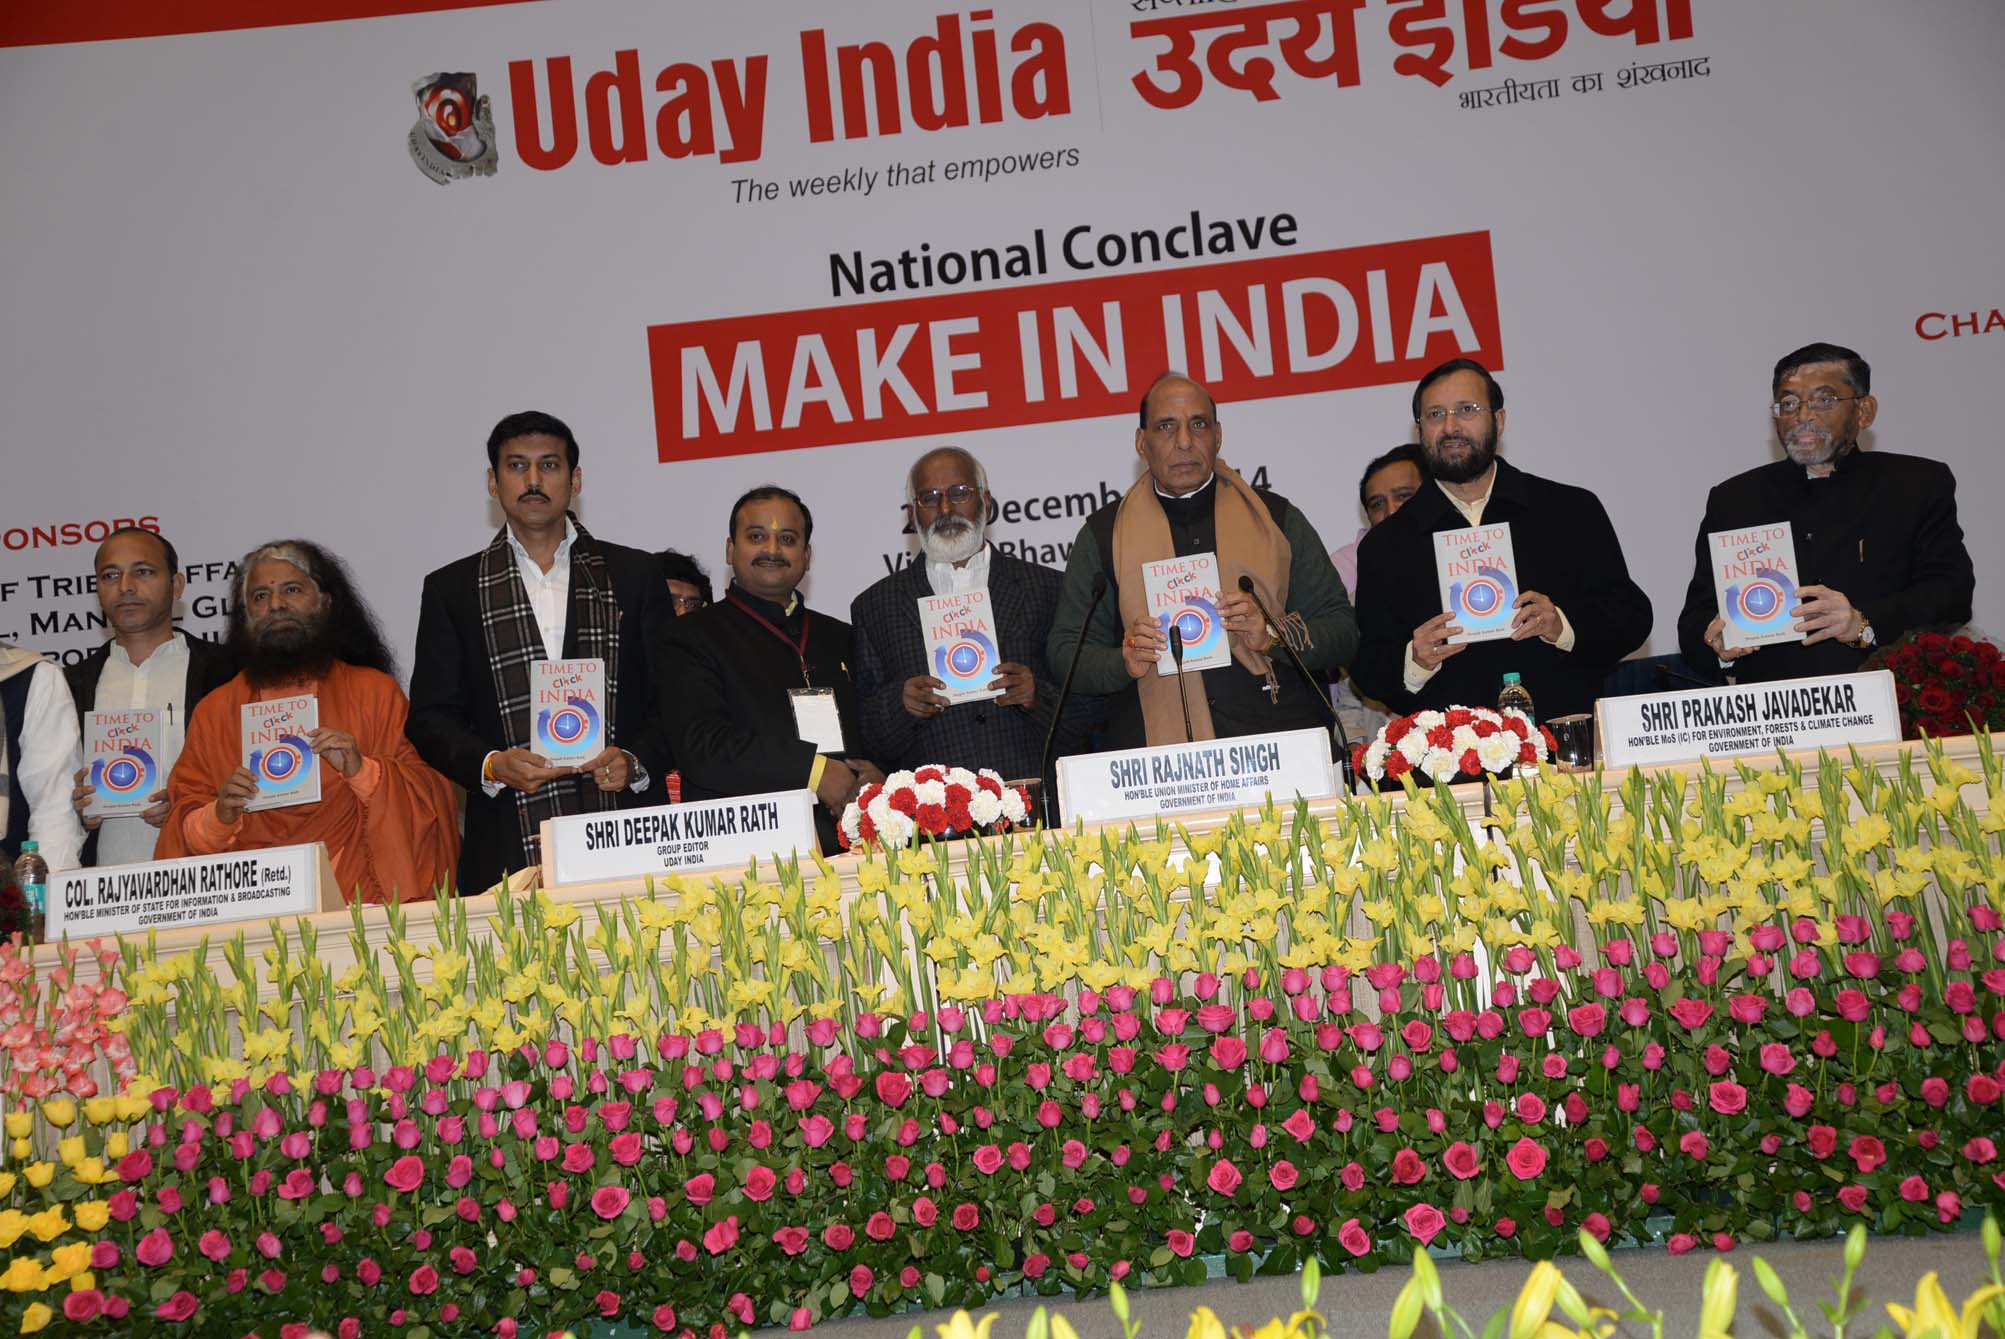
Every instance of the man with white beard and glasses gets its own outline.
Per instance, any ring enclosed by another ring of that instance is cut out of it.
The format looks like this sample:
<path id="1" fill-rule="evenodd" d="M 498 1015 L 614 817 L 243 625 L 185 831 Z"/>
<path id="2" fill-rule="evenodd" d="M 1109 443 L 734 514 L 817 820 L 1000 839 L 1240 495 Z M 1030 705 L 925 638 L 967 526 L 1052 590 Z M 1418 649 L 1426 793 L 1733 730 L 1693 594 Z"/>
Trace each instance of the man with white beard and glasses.
<path id="1" fill-rule="evenodd" d="M 1629 576 L 1619 541 L 1603 506 L 1591 491 L 1521 471 L 1499 454 L 1506 418 L 1502 388 L 1482 364 L 1462 357 L 1430 369 L 1414 389 L 1412 408 L 1430 481 L 1359 544 L 1357 597 L 1362 643 L 1352 672 L 1361 690 L 1401 712 L 1494 703 L 1505 672 L 1519 673 L 1541 719 L 1590 711 L 1608 673 L 1649 636 L 1653 618 L 1648 597 Z M 1435 558 L 1436 532 L 1509 523 L 1517 585 L 1510 638 L 1477 642 L 1450 641 L 1460 629 L 1443 610 Z"/>
<path id="2" fill-rule="evenodd" d="M 1954 476 L 1946 464 L 1922 458 L 1860 448 L 1859 437 L 1878 417 L 1869 366 L 1854 350 L 1816 342 L 1783 357 L 1772 374 L 1770 411 L 1786 458 L 1751 469 L 1712 488 L 1696 540 L 1696 567 L 1678 623 L 1680 648 L 1700 673 L 1724 672 L 1742 684 L 1857 670 L 1875 646 L 1887 645 L 1914 629 L 1952 629 L 1970 619 L 1975 574 L 1957 517 Z M 1750 648 L 1725 648 L 1708 534 L 1789 522 L 1798 566 L 1795 628 L 1805 639 Z"/>
<path id="3" fill-rule="evenodd" d="M 907 474 L 906 497 L 923 553 L 863 591 L 852 603 L 859 709 L 867 754 L 892 771 L 930 764 L 994 769 L 1009 780 L 1037 776 L 1044 738 L 1059 692 L 1044 653 L 1062 582 L 1059 573 L 995 550 L 986 535 L 991 500 L 985 470 L 969 452 L 949 445 L 922 454 Z M 919 598 L 986 588 L 998 637 L 1000 662 L 990 686 L 1002 692 L 996 699 L 949 705 L 941 695 L 942 681 L 929 672 Z M 1069 709 L 1057 743 L 1060 755 L 1084 733 L 1085 716 Z"/>

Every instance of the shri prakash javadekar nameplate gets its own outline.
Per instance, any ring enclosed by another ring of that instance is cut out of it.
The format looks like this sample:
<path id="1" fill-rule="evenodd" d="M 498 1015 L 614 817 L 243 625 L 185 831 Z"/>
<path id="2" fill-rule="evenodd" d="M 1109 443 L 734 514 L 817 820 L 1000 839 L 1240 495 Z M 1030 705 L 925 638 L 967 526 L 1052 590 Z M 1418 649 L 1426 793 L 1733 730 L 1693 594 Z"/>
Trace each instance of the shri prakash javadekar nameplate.
<path id="1" fill-rule="evenodd" d="M 1327 731 L 1304 729 L 1271 734 L 1078 755 L 1061 759 L 1056 773 L 1062 821 L 1103 822 L 1160 815 L 1168 817 L 1209 810 L 1261 805 L 1270 793 L 1279 801 L 1326 798 L 1339 792 Z"/>
<path id="2" fill-rule="evenodd" d="M 1771 752 L 1779 748 L 1808 750 L 1900 741 L 1901 728 L 1891 672 L 1880 672 L 1819 676 L 1753 684 L 1601 699 L 1596 705 L 1596 738 L 1603 765 L 1610 768 L 1677 763 L 1708 757 Z"/>
<path id="3" fill-rule="evenodd" d="M 631 810 L 565 816 L 543 822 L 541 848 L 545 854 L 544 885 L 550 887 L 744 866 L 754 860 L 814 853 L 819 849 L 813 819 L 814 795 L 802 789 Z"/>
<path id="4" fill-rule="evenodd" d="M 70 870 L 50 876 L 47 935 L 50 940 L 173 929 L 181 926 L 210 927 L 234 921 L 307 915 L 344 906 L 324 844 L 316 843 L 135 864 Z"/>

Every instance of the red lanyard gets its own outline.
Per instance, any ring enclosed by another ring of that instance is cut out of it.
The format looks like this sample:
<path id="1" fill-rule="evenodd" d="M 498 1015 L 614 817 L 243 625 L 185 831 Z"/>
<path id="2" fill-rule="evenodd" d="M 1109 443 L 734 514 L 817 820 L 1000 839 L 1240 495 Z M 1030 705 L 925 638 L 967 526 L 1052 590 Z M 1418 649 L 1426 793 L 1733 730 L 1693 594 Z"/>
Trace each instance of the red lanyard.
<path id="1" fill-rule="evenodd" d="M 797 642 L 731 591 L 727 591 L 726 599 L 771 634 L 794 651 L 799 661 L 804 684 L 812 688 L 806 656 L 812 625 L 811 619 L 804 609 L 802 631 Z"/>

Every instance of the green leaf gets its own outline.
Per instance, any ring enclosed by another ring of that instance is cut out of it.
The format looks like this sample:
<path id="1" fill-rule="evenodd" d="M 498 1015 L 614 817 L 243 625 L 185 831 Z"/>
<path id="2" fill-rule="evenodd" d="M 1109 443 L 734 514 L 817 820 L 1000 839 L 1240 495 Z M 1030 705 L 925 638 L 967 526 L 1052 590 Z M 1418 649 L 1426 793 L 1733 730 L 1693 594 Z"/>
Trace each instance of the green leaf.
<path id="1" fill-rule="evenodd" d="M 941 1306 L 944 1298 L 946 1282 L 942 1276 L 936 1273 L 929 1273 L 924 1276 L 923 1282 L 925 1291 L 933 1306 L 937 1308 Z"/>
<path id="2" fill-rule="evenodd" d="M 568 1267 L 557 1267 L 548 1271 L 546 1277 L 551 1286 L 566 1291 L 575 1290 L 578 1285 L 578 1281 L 575 1271 Z"/>

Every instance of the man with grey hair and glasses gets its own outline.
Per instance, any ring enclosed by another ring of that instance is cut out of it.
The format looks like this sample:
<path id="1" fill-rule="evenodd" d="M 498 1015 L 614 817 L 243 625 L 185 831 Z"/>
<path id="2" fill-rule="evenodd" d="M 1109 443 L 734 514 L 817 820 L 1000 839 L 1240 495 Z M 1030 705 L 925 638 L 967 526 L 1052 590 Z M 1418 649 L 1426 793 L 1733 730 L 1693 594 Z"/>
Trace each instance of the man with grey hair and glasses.
<path id="1" fill-rule="evenodd" d="M 1770 408 L 1783 457 L 1714 486 L 1696 537 L 1694 573 L 1678 623 L 1680 647 L 1701 674 L 1729 674 L 1741 684 L 1857 670 L 1872 651 L 1914 630 L 1954 628 L 1971 618 L 1974 570 L 1958 520 L 1953 472 L 1939 461 L 1861 448 L 1861 435 L 1876 423 L 1879 403 L 1871 391 L 1871 368 L 1857 352 L 1834 344 L 1812 343 L 1785 356 L 1773 370 Z M 1728 646 L 1713 574 L 1711 535 L 1773 526 L 1787 522 L 1796 556 L 1792 629 L 1802 640 L 1773 642 L 1756 647 Z"/>
<path id="2" fill-rule="evenodd" d="M 921 552 L 858 595 L 851 608 L 863 751 L 889 770 L 935 764 L 992 769 L 1009 779 L 1034 777 L 1059 690 L 1044 653 L 1058 599 L 1060 574 L 995 549 L 987 537 L 991 500 L 985 469 L 968 451 L 947 445 L 924 453 L 907 472 L 906 501 Z M 925 598 L 984 591 L 998 641 L 988 699 L 948 703 L 943 679 L 929 663 L 921 604 Z M 1060 730 L 1061 753 L 1072 736 Z"/>

